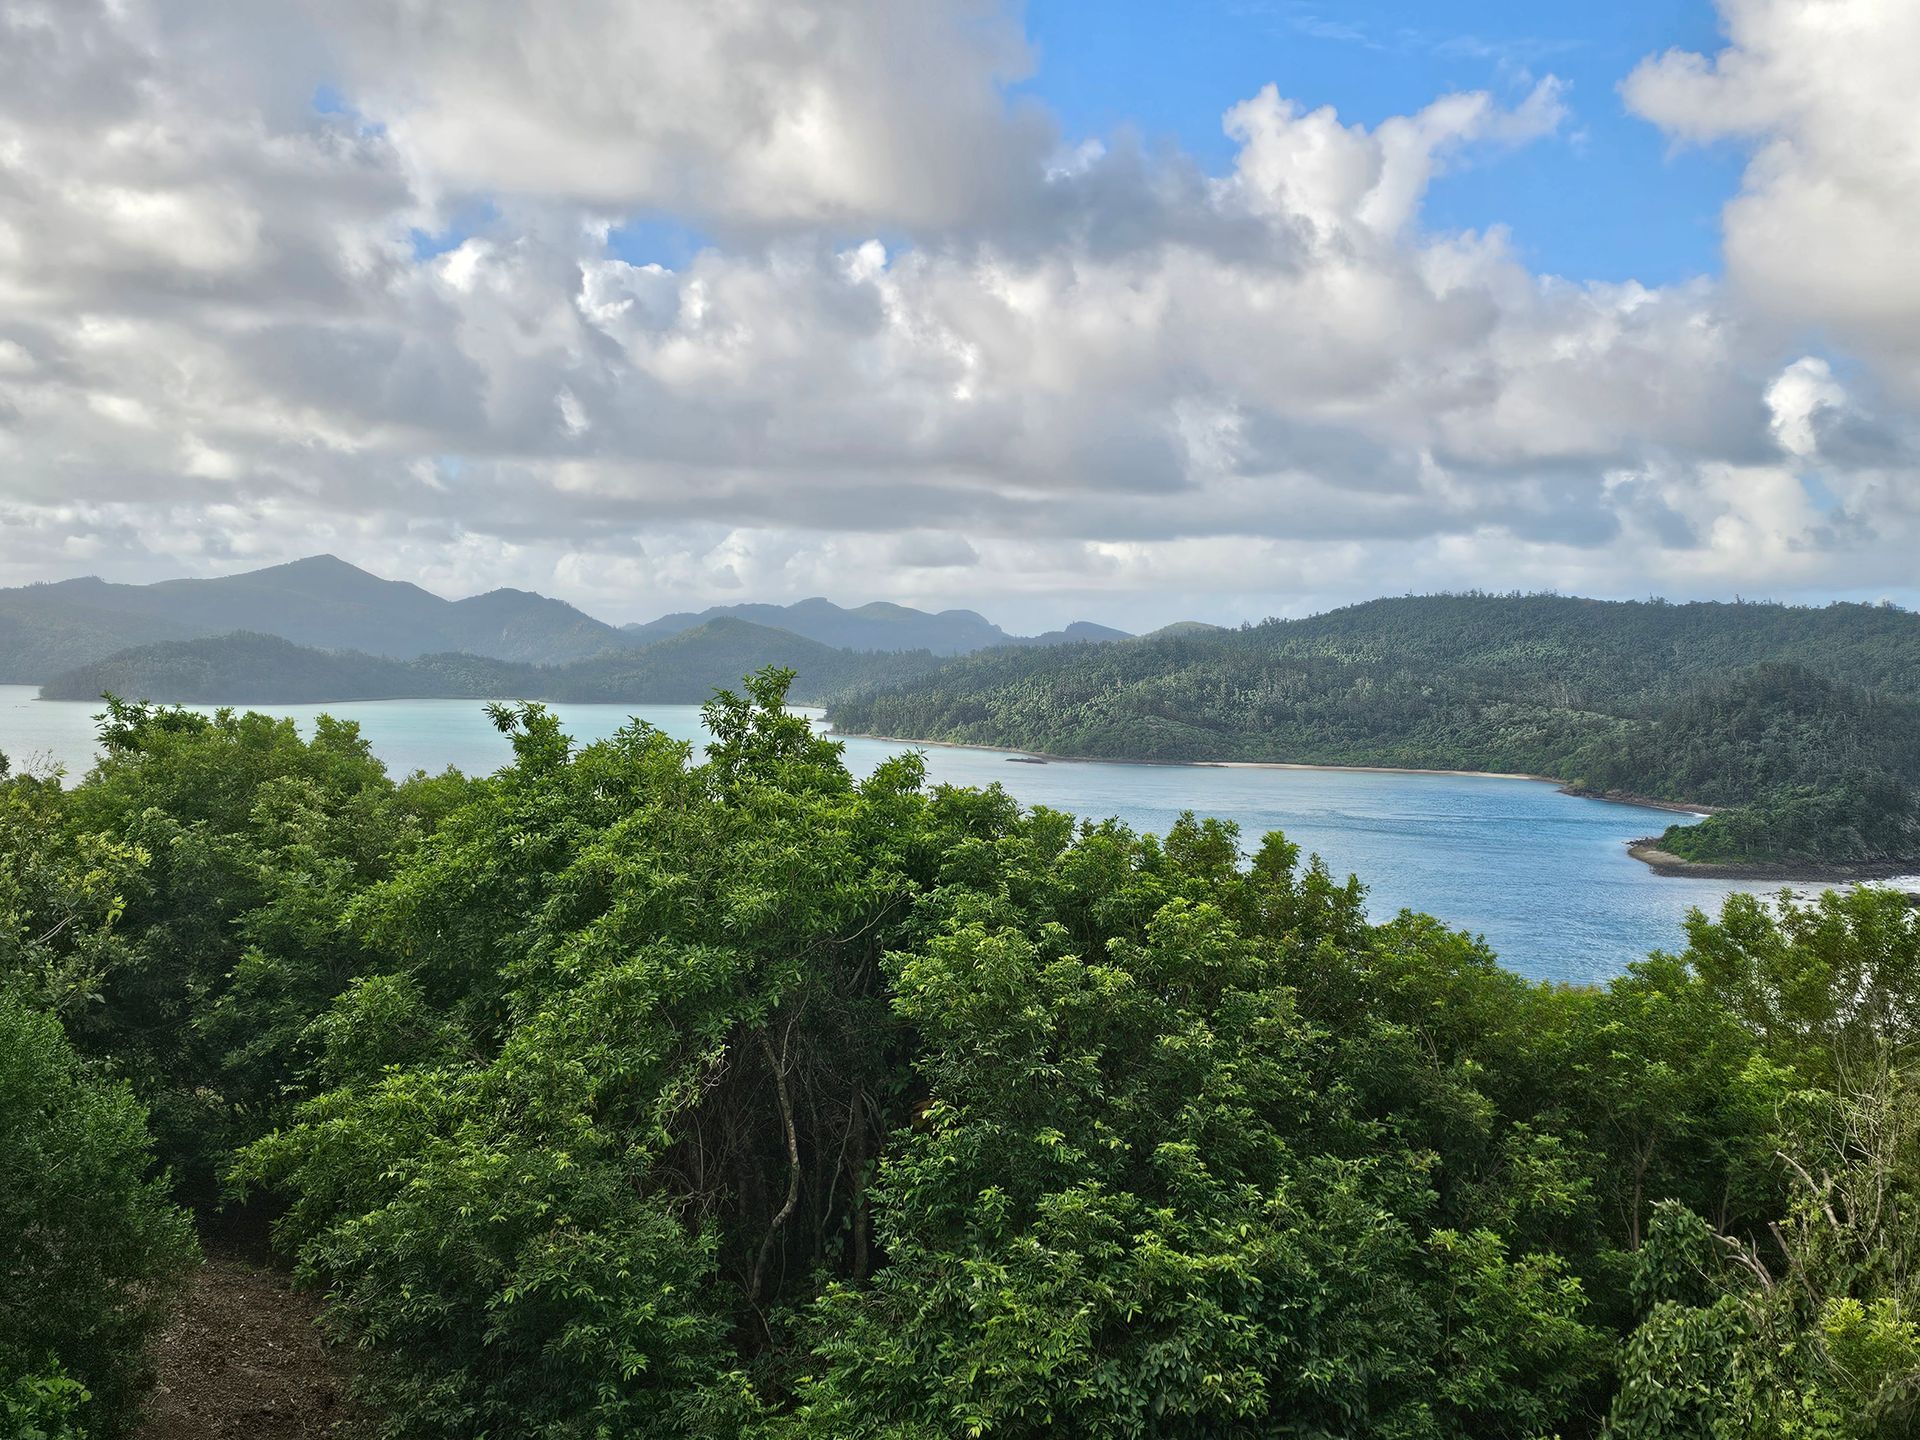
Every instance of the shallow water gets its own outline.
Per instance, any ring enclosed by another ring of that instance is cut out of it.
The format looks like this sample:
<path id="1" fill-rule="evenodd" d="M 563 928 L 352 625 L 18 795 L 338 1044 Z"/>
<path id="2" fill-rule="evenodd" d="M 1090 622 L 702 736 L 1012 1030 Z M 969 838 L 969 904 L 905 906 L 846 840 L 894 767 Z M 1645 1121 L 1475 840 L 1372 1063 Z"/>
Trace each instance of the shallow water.
<path id="1" fill-rule="evenodd" d="M 1018 799 L 1090 817 L 1116 816 L 1138 829 L 1162 834 L 1183 809 L 1237 822 L 1250 849 L 1267 830 L 1281 829 L 1306 851 L 1321 854 L 1336 874 L 1357 873 L 1369 889 L 1368 912 L 1381 919 L 1404 907 L 1428 911 L 1458 928 L 1484 935 L 1506 964 L 1531 977 L 1570 981 L 1603 980 L 1649 950 L 1682 945 L 1681 922 L 1690 907 L 1714 908 L 1728 891 L 1770 887 L 1658 877 L 1626 853 L 1626 841 L 1660 831 L 1676 817 L 1667 812 L 1566 796 L 1549 783 L 1505 778 L 1331 770 L 1274 770 L 1081 762 L 1009 763 L 1010 752 L 925 746 L 929 781 L 971 785 L 999 782 Z M 488 772 L 507 762 L 511 749 L 474 700 L 412 700 L 258 707 L 309 724 L 321 712 L 358 722 L 376 754 L 397 774 L 417 769 Z M 0 747 L 18 768 L 60 766 L 77 776 L 94 756 L 93 703 L 37 701 L 33 687 L 0 686 Z M 676 738 L 701 739 L 696 706 L 556 705 L 568 733 L 582 743 L 605 737 L 636 715 Z M 851 737 L 845 741 L 848 766 L 860 776 L 909 745 Z"/>

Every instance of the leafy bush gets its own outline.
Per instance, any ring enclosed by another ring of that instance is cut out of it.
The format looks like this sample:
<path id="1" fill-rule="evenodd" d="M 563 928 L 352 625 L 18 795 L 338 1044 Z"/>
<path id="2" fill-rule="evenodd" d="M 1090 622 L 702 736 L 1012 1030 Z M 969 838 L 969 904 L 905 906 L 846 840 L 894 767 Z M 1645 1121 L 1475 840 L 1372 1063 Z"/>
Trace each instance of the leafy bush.
<path id="1" fill-rule="evenodd" d="M 124 1085 L 90 1075 L 65 1039 L 56 1018 L 0 995 L 0 1189 L 0 1390 L 9 1420 L 21 1434 L 60 1435 L 78 1419 L 97 1435 L 115 1434 L 127 1424 L 136 1405 L 144 1370 L 146 1344 L 167 1313 L 175 1285 L 196 1255 L 187 1218 L 168 1201 L 165 1180 L 148 1178 L 150 1151 L 145 1114 Z"/>
<path id="2" fill-rule="evenodd" d="M 1547 1153 L 1414 1035 L 1443 992 L 1461 1006 L 1555 1004 L 1437 925 L 1367 926 L 1357 885 L 1339 885 L 1276 838 L 1244 872 L 1232 828 L 1184 820 L 1164 842 L 1013 805 L 1002 792 L 928 791 L 911 756 L 854 785 L 833 746 L 781 711 L 782 676 L 711 706 L 707 759 L 640 725 L 576 753 L 537 707 L 502 710 L 517 758 L 351 909 L 351 927 L 385 971 L 352 985 L 318 1026 L 329 1090 L 302 1105 L 296 1124 L 249 1146 L 242 1174 L 291 1198 L 283 1236 L 333 1296 L 332 1323 L 369 1352 L 368 1391 L 394 1435 L 799 1434 L 1210 1435 L 1291 1420 L 1332 1434 L 1528 1437 L 1592 1412 L 1609 1342 L 1588 1320 L 1581 1254 L 1539 1249 L 1559 1202 L 1514 1205 L 1499 1178 L 1524 1150 L 1543 1175 L 1571 1162 Z M 1337 1037 L 1296 996 L 1293 980 L 1312 975 L 1314 1007 L 1365 1013 Z"/>

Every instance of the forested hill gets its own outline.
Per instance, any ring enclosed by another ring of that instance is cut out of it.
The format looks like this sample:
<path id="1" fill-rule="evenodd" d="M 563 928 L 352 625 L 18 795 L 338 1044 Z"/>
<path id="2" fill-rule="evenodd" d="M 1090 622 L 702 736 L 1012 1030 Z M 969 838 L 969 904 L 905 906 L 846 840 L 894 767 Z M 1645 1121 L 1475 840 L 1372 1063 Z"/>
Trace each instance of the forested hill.
<path id="1" fill-rule="evenodd" d="M 716 619 L 733 619 L 792 632 L 833 648 L 861 651 L 898 651 L 925 650 L 944 657 L 1007 645 L 1037 646 L 1128 638 L 1124 631 L 1084 621 L 1073 622 L 1063 629 L 1032 636 L 1011 635 L 972 610 L 954 609 L 933 613 L 882 601 L 847 609 L 817 596 L 789 605 L 754 603 L 712 607 L 700 613 L 672 613 L 647 623 L 622 626 L 623 634 L 635 643 L 648 643 L 690 630 Z"/>
<path id="2" fill-rule="evenodd" d="M 1279 761 L 1512 771 L 1556 776 L 1577 786 L 1687 803 L 1764 807 L 1768 820 L 1727 816 L 1669 847 L 1693 860 L 1883 864 L 1920 855 L 1913 789 L 1920 781 L 1911 743 L 1920 691 L 1920 616 L 1890 606 L 1621 603 L 1542 596 L 1449 595 L 1381 600 L 1298 621 L 1272 621 L 1228 631 L 1184 631 L 1110 645 L 1048 652 L 997 651 L 960 659 L 903 684 L 837 703 L 830 712 L 839 730 L 1122 759 Z M 1740 730 L 1711 723 L 1717 704 L 1742 716 Z"/>
<path id="3" fill-rule="evenodd" d="M 403 660 L 352 651 L 322 651 L 269 635 L 242 633 L 135 647 L 57 675 L 41 687 L 42 698 L 93 701 L 108 693 L 140 700 L 206 704 L 295 704 L 378 699 L 518 697 L 577 702 L 700 703 L 743 674 L 773 665 L 795 669 L 794 699 L 813 702 L 857 688 L 908 678 L 938 663 L 929 653 L 855 653 L 818 644 L 793 634 L 733 619 L 719 619 L 640 648 L 618 650 L 562 664 L 544 666 L 458 653 L 434 654 Z"/>

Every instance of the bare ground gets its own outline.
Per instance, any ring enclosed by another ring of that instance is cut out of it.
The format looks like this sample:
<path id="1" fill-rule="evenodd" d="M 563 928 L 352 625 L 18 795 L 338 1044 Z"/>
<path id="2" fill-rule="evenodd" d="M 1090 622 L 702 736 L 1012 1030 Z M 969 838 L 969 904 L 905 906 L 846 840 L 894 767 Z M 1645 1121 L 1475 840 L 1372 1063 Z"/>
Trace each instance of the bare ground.
<path id="1" fill-rule="evenodd" d="M 158 1381 L 136 1440 L 348 1440 L 357 1433 L 356 1419 L 345 1397 L 345 1374 L 314 1329 L 315 1303 L 290 1289 L 287 1276 L 244 1245 L 208 1238 L 205 1258 L 173 1322 L 157 1341 L 155 1359 Z"/>

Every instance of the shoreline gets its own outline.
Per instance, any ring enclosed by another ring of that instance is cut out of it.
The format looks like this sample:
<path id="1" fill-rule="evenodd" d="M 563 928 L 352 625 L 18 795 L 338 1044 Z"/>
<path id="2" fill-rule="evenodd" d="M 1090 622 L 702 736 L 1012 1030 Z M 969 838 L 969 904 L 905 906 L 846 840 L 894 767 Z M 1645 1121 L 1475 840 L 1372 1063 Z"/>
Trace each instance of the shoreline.
<path id="1" fill-rule="evenodd" d="M 943 741 L 840 730 L 830 727 L 825 732 L 829 738 L 874 740 L 894 744 L 996 753 L 1046 763 L 1127 765 L 1168 768 L 1202 768 L 1414 775 L 1520 781 L 1555 785 L 1562 793 L 1577 798 L 1702 817 L 1715 813 L 1721 807 L 1656 799 L 1623 791 L 1597 791 L 1581 789 L 1554 776 L 1525 772 L 1509 772 L 1368 764 L 1218 760 L 1152 760 L 1064 754 L 986 743 Z"/>
<path id="2" fill-rule="evenodd" d="M 1694 862 L 1659 848 L 1658 837 L 1645 837 L 1628 843 L 1628 854 L 1663 877 L 1763 881 L 1810 884 L 1851 883 L 1920 878 L 1920 862 L 1854 862 L 1821 866 L 1755 862 Z M 1902 887 L 1910 894 L 1920 893 L 1909 887 Z"/>
<path id="3" fill-rule="evenodd" d="M 1141 759 L 1091 755 L 1075 755 L 984 743 L 947 741 L 827 729 L 827 738 L 873 740 L 894 744 L 997 753 L 1043 763 L 1123 765 L 1156 768 L 1204 768 L 1424 775 L 1523 781 L 1558 785 L 1567 794 L 1579 794 L 1554 777 L 1520 772 L 1501 772 L 1355 764 L 1210 760 Z M 1619 802 L 1685 810 L 1691 813 L 1707 813 L 1694 807 L 1674 806 L 1664 802 L 1635 800 Z"/>
<path id="4" fill-rule="evenodd" d="M 1584 790 L 1552 776 L 1527 773 L 1396 766 L 1289 762 L 1113 759 L 1109 757 L 1065 755 L 982 743 L 941 741 L 827 729 L 826 734 L 835 739 L 870 739 L 895 744 L 997 753 L 1041 762 L 1111 764 L 1143 766 L 1424 775 L 1508 780 L 1550 784 L 1569 797 L 1700 817 L 1716 813 L 1723 807 L 1661 800 L 1628 792 Z M 1689 861 L 1658 848 L 1658 835 L 1625 842 L 1627 853 L 1660 877 L 1778 882 L 1810 885 L 1908 878 L 1920 871 L 1920 863 L 1880 863 L 1819 866 L 1799 866 L 1768 863 L 1716 864 Z M 1907 893 L 1920 895 L 1909 886 Z"/>
<path id="5" fill-rule="evenodd" d="M 797 702 L 789 708 L 808 715 L 829 739 L 873 740 L 896 745 L 986 752 L 1024 763 L 1127 765 L 1154 768 L 1197 768 L 1427 776 L 1516 781 L 1549 784 L 1571 797 L 1704 818 L 1720 807 L 1663 800 L 1628 792 L 1581 789 L 1554 776 L 1532 773 L 1370 764 L 1225 760 L 1139 759 L 1065 754 L 984 743 L 935 740 L 840 730 L 826 721 L 827 706 L 818 702 Z M 1626 853 L 1660 877 L 1772 882 L 1809 885 L 1904 879 L 1915 882 L 1901 888 L 1920 902 L 1920 861 L 1813 864 L 1694 862 L 1659 848 L 1659 835 L 1625 841 Z M 229 701 L 233 705 L 259 704 L 306 707 L 332 703 L 363 705 L 408 702 L 416 698 L 466 699 L 471 697 L 419 697 L 385 696 L 333 702 Z M 35 691 L 31 700 L 45 699 L 37 686 L 8 687 Z M 549 703 L 639 704 L 644 702 L 574 702 Z M 173 702 L 201 708 L 206 702 Z"/>

